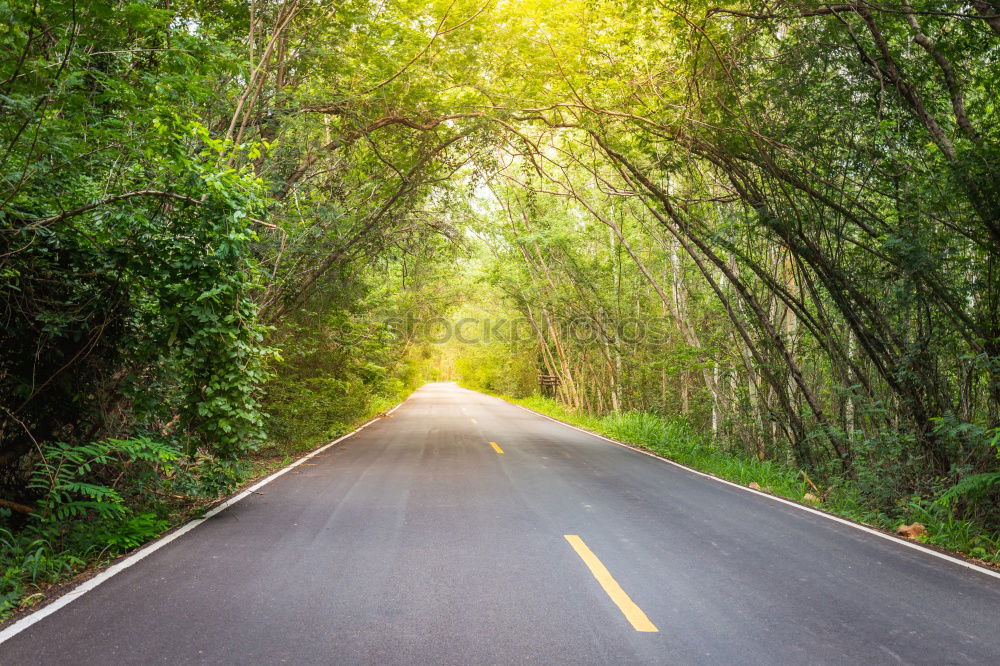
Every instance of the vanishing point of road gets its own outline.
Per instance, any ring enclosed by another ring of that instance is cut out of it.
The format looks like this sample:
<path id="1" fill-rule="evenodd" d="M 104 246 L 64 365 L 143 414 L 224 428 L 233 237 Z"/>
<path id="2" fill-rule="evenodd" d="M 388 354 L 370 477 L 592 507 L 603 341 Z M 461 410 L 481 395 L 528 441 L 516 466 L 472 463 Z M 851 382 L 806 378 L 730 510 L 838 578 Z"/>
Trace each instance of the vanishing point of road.
<path id="1" fill-rule="evenodd" d="M 580 664 L 1000 664 L 1000 578 L 771 498 L 727 485 L 539 416 L 496 399 L 448 384 L 428 384 L 392 413 L 304 462 L 0 644 L 0 664 Z"/>

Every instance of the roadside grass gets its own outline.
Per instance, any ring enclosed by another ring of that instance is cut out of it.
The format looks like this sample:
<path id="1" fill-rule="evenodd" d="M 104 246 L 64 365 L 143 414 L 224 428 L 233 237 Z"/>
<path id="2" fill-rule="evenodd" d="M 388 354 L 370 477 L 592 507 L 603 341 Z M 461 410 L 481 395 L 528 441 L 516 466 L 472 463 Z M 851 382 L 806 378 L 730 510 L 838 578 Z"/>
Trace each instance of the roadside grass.
<path id="1" fill-rule="evenodd" d="M 723 450 L 711 437 L 698 431 L 681 419 L 671 419 L 648 412 L 623 412 L 600 417 L 568 409 L 553 399 L 536 396 L 518 399 L 497 395 L 495 396 L 542 414 L 618 441 L 644 449 L 702 472 L 746 486 L 755 482 L 763 491 L 817 508 L 884 531 L 893 532 L 901 525 L 916 522 L 926 526 L 927 533 L 916 540 L 993 565 L 1000 565 L 1000 533 L 990 533 L 971 521 L 957 518 L 949 505 L 933 498 L 903 498 L 895 512 L 879 511 L 865 505 L 859 492 L 848 481 L 825 487 L 819 483 L 815 489 L 798 469 L 772 461 L 764 461 Z"/>
<path id="2" fill-rule="evenodd" d="M 721 450 L 712 444 L 711 438 L 699 432 L 682 420 L 672 420 L 647 412 L 622 412 L 601 417 L 573 412 L 551 399 L 536 397 L 509 400 L 516 404 L 618 441 L 645 449 L 674 461 L 712 475 L 745 485 L 754 482 L 771 493 L 801 502 L 809 487 L 796 470 L 772 462 L 737 456 Z"/>

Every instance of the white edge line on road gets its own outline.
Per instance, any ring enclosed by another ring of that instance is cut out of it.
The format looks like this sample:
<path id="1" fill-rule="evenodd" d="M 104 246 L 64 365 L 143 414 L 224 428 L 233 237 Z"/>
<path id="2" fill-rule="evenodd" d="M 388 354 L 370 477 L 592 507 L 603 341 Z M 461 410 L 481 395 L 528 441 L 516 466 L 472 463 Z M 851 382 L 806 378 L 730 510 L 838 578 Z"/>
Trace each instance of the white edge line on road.
<path id="1" fill-rule="evenodd" d="M 391 414 L 401 407 L 406 402 L 407 402 L 416 390 L 415 388 L 410 394 L 396 405 L 378 417 L 362 425 L 357 429 L 359 430 L 365 427 L 382 416 Z M 354 434 L 357 430 L 346 435 L 335 441 L 330 443 L 331 446 L 341 440 Z M 424 385 L 421 385 L 418 389 Z"/>
<path id="2" fill-rule="evenodd" d="M 252 494 L 259 489 L 303 463 L 381 419 L 383 415 L 379 415 L 350 432 L 318 448 L 292 463 L 251 486 L 205 513 L 203 517 L 192 520 L 170 533 L 152 542 L 91 578 L 83 582 L 47 605 L 15 622 L 0 632 L 0 644 L 1 644 L 72 602 L 117 574 L 132 566 L 146 557 L 177 539 L 219 513 Z M 390 414 L 401 406 L 406 399 L 384 414 Z"/>
<path id="3" fill-rule="evenodd" d="M 809 507 L 787 499 L 750 488 L 734 482 L 705 473 L 641 448 L 620 442 L 524 407 L 493 396 L 487 396 L 564 426 L 631 450 L 654 458 L 702 477 L 799 509 L 848 526 L 892 542 L 938 558 L 995 578 L 1000 580 L 1000 572 L 995 571 L 944 553 L 925 547 L 918 543 L 895 537 L 859 523 Z"/>

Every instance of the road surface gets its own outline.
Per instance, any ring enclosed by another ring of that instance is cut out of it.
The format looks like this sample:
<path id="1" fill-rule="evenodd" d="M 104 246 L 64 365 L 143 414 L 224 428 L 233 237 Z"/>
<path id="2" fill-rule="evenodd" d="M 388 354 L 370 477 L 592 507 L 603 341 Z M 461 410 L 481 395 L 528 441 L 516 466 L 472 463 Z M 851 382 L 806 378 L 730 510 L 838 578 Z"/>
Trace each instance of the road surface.
<path id="1" fill-rule="evenodd" d="M 401 408 L 272 482 L 0 645 L 1 664 L 651 664 L 1000 664 L 1000 580 L 801 509 L 706 478 L 485 396 L 446 384 L 430 384 L 416 392 Z"/>

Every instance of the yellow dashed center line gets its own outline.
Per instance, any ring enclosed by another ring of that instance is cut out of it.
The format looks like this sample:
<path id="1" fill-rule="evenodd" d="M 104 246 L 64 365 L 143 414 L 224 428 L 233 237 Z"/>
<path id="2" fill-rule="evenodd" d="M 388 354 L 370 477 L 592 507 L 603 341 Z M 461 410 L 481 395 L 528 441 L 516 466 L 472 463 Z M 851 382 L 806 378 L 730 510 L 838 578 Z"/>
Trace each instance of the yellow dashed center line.
<path id="1" fill-rule="evenodd" d="M 473 424 L 478 424 L 478 421 L 476 419 L 472 418 L 470 419 Z"/>
<path id="2" fill-rule="evenodd" d="M 502 448 L 495 442 L 491 441 L 490 444 L 495 451 L 495 452 L 499 454 L 503 454 L 504 452 Z"/>
<path id="3" fill-rule="evenodd" d="M 637 632 L 658 632 L 657 628 L 637 605 L 631 599 L 612 576 L 603 564 L 578 535 L 563 535 L 587 566 L 595 578 L 632 625 Z"/>

